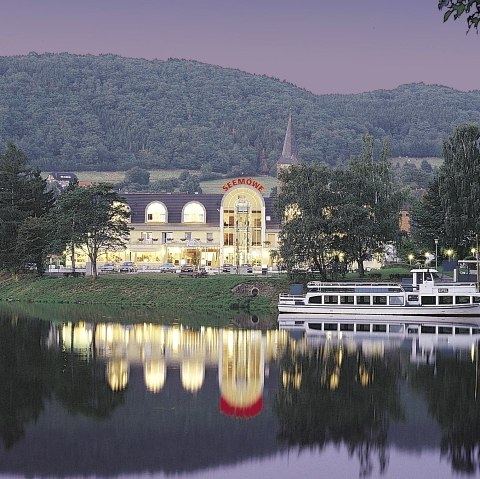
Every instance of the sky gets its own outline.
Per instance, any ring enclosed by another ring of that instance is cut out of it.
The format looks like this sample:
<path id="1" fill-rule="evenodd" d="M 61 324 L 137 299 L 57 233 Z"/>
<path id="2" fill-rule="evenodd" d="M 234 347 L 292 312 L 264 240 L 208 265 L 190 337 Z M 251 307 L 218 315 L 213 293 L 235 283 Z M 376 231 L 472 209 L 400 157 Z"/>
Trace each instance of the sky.
<path id="1" fill-rule="evenodd" d="M 439 0 L 118 0 L 0 0 L 1 25 L 0 30 L 0 56 L 24 55 L 30 52 L 66 52 L 78 54 L 94 54 L 111 53 L 127 57 L 165 60 L 169 58 L 189 59 L 285 80 L 315 93 L 356 93 L 381 89 L 392 89 L 401 84 L 419 82 L 444 85 L 463 91 L 480 89 L 480 36 L 473 31 L 467 33 L 466 19 L 443 23 L 443 13 L 436 8 Z"/>

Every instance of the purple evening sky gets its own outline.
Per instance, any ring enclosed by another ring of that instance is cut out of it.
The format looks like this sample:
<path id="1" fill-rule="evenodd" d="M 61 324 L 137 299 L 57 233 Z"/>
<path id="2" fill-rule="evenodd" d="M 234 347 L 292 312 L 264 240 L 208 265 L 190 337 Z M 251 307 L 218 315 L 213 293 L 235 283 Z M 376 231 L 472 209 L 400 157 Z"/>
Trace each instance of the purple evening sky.
<path id="1" fill-rule="evenodd" d="M 113 53 L 124 56 L 150 59 L 185 58 L 280 78 L 317 93 L 348 93 L 394 88 L 402 83 L 418 82 L 447 85 L 460 90 L 480 89 L 480 36 L 473 31 L 466 35 L 466 20 L 442 22 L 443 13 L 437 10 L 437 0 L 236 0 L 0 0 L 2 19 L 0 31 L 0 56 L 21 55 L 31 52 L 67 52 L 81 54 Z"/>

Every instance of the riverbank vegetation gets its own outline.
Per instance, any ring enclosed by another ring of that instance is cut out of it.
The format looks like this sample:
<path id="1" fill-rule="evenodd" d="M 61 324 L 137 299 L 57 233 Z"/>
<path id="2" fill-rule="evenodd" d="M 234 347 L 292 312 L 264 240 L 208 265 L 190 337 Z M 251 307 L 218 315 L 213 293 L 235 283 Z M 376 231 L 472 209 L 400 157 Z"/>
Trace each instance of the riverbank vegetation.
<path id="1" fill-rule="evenodd" d="M 228 275 L 213 275 L 206 278 L 182 278 L 173 274 L 144 273 L 140 274 L 120 274 L 100 275 L 95 282 L 90 277 L 66 278 L 41 277 L 32 275 L 25 275 L 17 279 L 4 275 L 0 281 L 0 302 L 16 302 L 82 305 L 95 305 L 129 308 L 149 308 L 168 318 L 187 314 L 196 315 L 203 318 L 231 315 L 235 311 L 249 312 L 253 314 L 276 314 L 277 297 L 280 292 L 288 292 L 291 280 L 283 275 L 276 277 L 259 277 Z M 247 293 L 234 293 L 234 288 L 243 282 L 252 287 L 245 288 Z M 254 287 L 259 291 L 257 295 L 248 294 Z"/>

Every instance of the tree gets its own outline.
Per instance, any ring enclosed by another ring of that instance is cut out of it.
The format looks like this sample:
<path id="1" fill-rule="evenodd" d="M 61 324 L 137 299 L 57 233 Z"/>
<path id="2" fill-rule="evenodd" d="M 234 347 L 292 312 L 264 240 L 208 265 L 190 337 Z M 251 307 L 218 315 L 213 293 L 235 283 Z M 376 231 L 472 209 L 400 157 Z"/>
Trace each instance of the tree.
<path id="1" fill-rule="evenodd" d="M 478 33 L 478 28 L 480 20 L 480 0 L 439 0 L 438 5 L 439 10 L 445 9 L 444 22 L 445 22 L 453 15 L 454 20 L 456 20 L 463 15 L 467 15 L 467 23 L 468 29 L 475 28 Z"/>
<path id="2" fill-rule="evenodd" d="M 461 254 L 464 254 L 470 250 L 472 237 L 480 233 L 480 155 L 479 147 L 480 135 L 480 126 L 465 124 L 456 128 L 453 135 L 444 142 L 444 164 L 440 167 L 438 180 L 439 184 L 438 193 L 441 200 L 441 209 L 444 215 L 445 240 Z"/>
<path id="3" fill-rule="evenodd" d="M 135 166 L 127 171 L 125 174 L 125 180 L 124 180 L 126 184 L 132 183 L 140 185 L 148 185 L 150 180 L 150 172 L 142 168 Z"/>
<path id="4" fill-rule="evenodd" d="M 399 215 L 400 207 L 404 197 L 402 193 L 394 191 L 390 167 L 388 142 L 383 140 L 379 158 L 375 154 L 375 139 L 369 135 L 364 135 L 361 155 L 350 162 L 345 179 L 345 183 L 338 187 L 344 191 L 342 204 L 338 209 L 338 230 L 343 232 L 340 248 L 345 252 L 348 258 L 357 262 L 360 276 L 364 276 L 364 262 L 370 255 L 382 252 L 386 243 L 397 239 L 399 232 Z"/>
<path id="5" fill-rule="evenodd" d="M 57 250 L 59 245 L 64 249 L 70 244 L 85 250 L 92 264 L 93 277 L 97 278 L 97 258 L 100 253 L 110 250 L 116 250 L 125 246 L 127 237 L 129 233 L 128 220 L 130 215 L 126 202 L 107 184 L 100 184 L 83 188 L 73 188 L 65 193 L 59 198 L 55 210 L 55 215 L 57 226 L 57 238 L 56 242 Z"/>
<path id="6" fill-rule="evenodd" d="M 190 175 L 190 173 L 186 172 L 186 175 L 182 175 L 183 179 L 179 189 L 183 192 L 191 194 L 198 193 L 202 193 L 199 177 L 195 175 Z"/>
<path id="7" fill-rule="evenodd" d="M 335 272 L 341 252 L 350 260 L 357 262 L 360 274 L 364 275 L 363 263 L 370 255 L 382 251 L 386 242 L 395 241 L 399 233 L 399 213 L 404 194 L 394 190 L 391 176 L 387 141 L 383 142 L 379 159 L 375 154 L 375 141 L 373 137 L 364 135 L 361 156 L 353 159 L 347 169 L 328 169 L 320 164 L 300 165 L 280 172 L 281 189 L 277 201 L 278 214 L 283 220 L 280 236 L 281 244 L 279 253 L 289 271 L 300 265 L 312 265 L 325 279 L 328 271 Z"/>
<path id="8" fill-rule="evenodd" d="M 29 230 L 35 224 L 39 223 L 38 219 L 45 216 L 54 203 L 53 192 L 47 190 L 46 181 L 42 179 L 39 172 L 34 170 L 27 165 L 27 156 L 13 144 L 9 144 L 4 154 L 0 156 L 0 268 L 12 271 L 19 271 L 25 262 L 37 262 L 37 268 L 41 273 L 44 267 L 45 251 L 40 252 L 40 245 L 46 246 L 42 238 L 36 246 L 38 255 L 25 248 L 19 248 L 19 241 L 24 240 L 23 236 L 37 235 L 38 229 L 35 234 Z M 21 229 L 22 237 L 18 234 Z"/>
<path id="9" fill-rule="evenodd" d="M 444 221 L 445 215 L 442 204 L 439 186 L 439 180 L 436 176 L 429 186 L 424 196 L 413 203 L 410 213 L 411 237 L 417 245 L 418 249 L 430 250 L 433 246 L 436 239 L 444 241 L 445 236 Z"/>
<path id="10" fill-rule="evenodd" d="M 329 259 L 334 253 L 336 234 L 335 226 L 332 220 L 332 214 L 338 200 L 335 188 L 330 187 L 336 176 L 336 172 L 320 164 L 303 164 L 280 171 L 279 178 L 281 185 L 281 189 L 278 195 L 276 206 L 281 222 L 280 243 L 279 254 L 287 270 L 291 272 L 300 267 L 307 267 L 313 265 L 314 269 L 320 272 L 321 278 L 326 279 Z"/>

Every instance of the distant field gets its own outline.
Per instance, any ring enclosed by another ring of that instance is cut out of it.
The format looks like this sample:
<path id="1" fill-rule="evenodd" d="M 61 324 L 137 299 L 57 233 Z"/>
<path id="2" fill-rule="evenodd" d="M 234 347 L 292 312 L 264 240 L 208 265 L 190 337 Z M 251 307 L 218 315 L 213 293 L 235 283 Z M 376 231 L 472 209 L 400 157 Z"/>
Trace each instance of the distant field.
<path id="1" fill-rule="evenodd" d="M 79 171 L 74 172 L 77 176 L 79 181 L 94 182 L 100 182 L 117 183 L 124 180 L 125 172 L 121 171 L 111 171 L 107 172 L 93 171 Z M 204 193 L 222 193 L 222 186 L 229 180 L 225 179 L 217 179 L 219 180 L 202 181 L 201 186 Z M 150 181 L 154 181 L 162 179 L 178 177 L 183 170 L 177 169 L 175 170 L 150 170 Z M 254 178 L 265 186 L 265 195 L 268 196 L 271 190 L 276 184 L 276 178 L 269 176 L 255 176 Z M 195 171 L 191 171 L 192 175 L 196 173 Z"/>
<path id="2" fill-rule="evenodd" d="M 107 172 L 95 171 L 77 171 L 75 173 L 80 181 L 93 182 L 102 182 L 117 183 L 124 180 L 125 175 L 125 171 L 111 171 Z M 396 157 L 392 158 L 392 165 L 401 167 L 406 163 L 414 164 L 419 169 L 423 160 L 428 161 L 432 167 L 439 167 L 443 162 L 443 158 L 431 157 L 424 158 L 406 157 Z M 150 170 L 150 178 L 151 182 L 162 179 L 178 177 L 185 170 L 179 169 L 171 170 Z M 216 180 L 202 181 L 201 186 L 204 193 L 222 193 L 222 187 L 229 179 L 218 179 Z M 254 178 L 265 186 L 265 195 L 269 197 L 271 189 L 277 184 L 276 178 L 269 176 L 262 176 L 256 175 Z M 192 174 L 198 173 L 193 170 L 189 172 Z"/>
<path id="3" fill-rule="evenodd" d="M 117 183 L 124 180 L 125 176 L 125 171 L 111 171 L 107 172 L 95 171 L 76 171 L 75 173 L 80 181 L 95 182 L 106 182 Z M 183 170 L 179 169 L 174 170 L 150 170 L 150 180 L 154 181 L 167 178 L 178 177 Z"/>
<path id="4" fill-rule="evenodd" d="M 414 164 L 418 168 L 420 168 L 422 162 L 425 160 L 433 167 L 439 167 L 443 162 L 443 158 L 435 157 L 423 157 L 419 158 L 413 157 L 395 157 L 391 159 L 392 165 L 396 165 L 401 167 L 407 163 Z"/>

